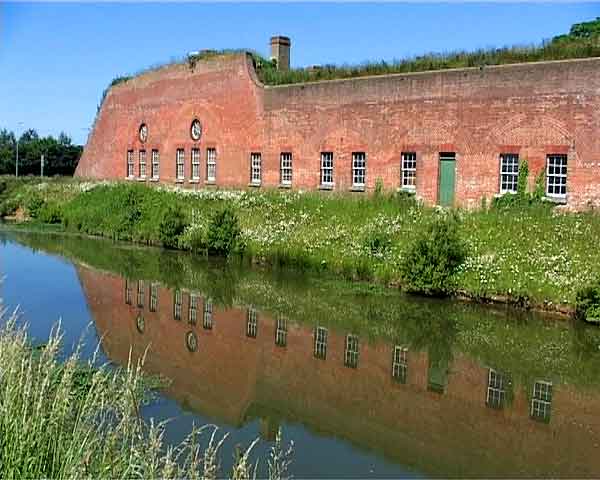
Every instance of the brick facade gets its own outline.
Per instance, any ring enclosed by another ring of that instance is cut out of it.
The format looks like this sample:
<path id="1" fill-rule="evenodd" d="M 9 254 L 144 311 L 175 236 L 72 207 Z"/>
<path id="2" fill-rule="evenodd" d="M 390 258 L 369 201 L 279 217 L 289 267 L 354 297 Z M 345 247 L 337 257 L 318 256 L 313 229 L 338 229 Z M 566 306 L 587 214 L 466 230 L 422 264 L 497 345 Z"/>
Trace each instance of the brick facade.
<path id="1" fill-rule="evenodd" d="M 240 53 L 199 61 L 193 68 L 183 63 L 143 74 L 110 90 L 100 111 L 76 173 L 84 177 L 118 179 L 127 178 L 127 150 L 134 151 L 134 180 L 139 180 L 139 150 L 145 150 L 148 176 L 152 149 L 160 151 L 160 183 L 175 184 L 176 149 L 184 149 L 185 171 L 182 187 L 203 189 L 206 178 L 206 148 L 217 148 L 216 186 L 245 189 L 250 183 L 250 153 L 261 153 L 261 188 L 280 187 L 280 156 L 282 152 L 292 153 L 292 189 L 320 189 L 320 153 L 333 152 L 333 190 L 352 191 L 352 152 L 366 153 L 365 191 L 373 190 L 379 178 L 387 190 L 401 187 L 401 152 L 416 152 L 416 195 L 431 205 L 439 202 L 440 152 L 455 152 L 454 204 L 471 208 L 500 193 L 500 154 L 519 154 L 519 161 L 528 160 L 532 189 L 538 172 L 546 172 L 547 155 L 567 155 L 566 202 L 571 209 L 600 204 L 600 58 L 390 75 L 279 86 L 264 86 L 258 81 L 250 57 Z M 199 183 L 191 180 L 191 148 L 201 149 L 201 173 Z M 193 141 L 189 128 L 195 117 L 203 123 L 200 141 Z M 143 144 L 138 137 L 141 124 L 148 126 L 148 138 Z"/>
<path id="2" fill-rule="evenodd" d="M 457 352 L 448 368 L 448 378 L 442 394 L 429 390 L 429 357 L 426 351 L 408 350 L 406 384 L 397 383 L 392 377 L 393 344 L 360 338 L 357 368 L 345 367 L 345 332 L 328 330 L 326 359 L 315 358 L 313 325 L 288 322 L 286 347 L 276 345 L 276 319 L 264 312 L 257 312 L 256 338 L 247 337 L 247 309 L 240 307 L 212 309 L 212 329 L 203 329 L 203 307 L 206 300 L 202 293 L 181 289 L 181 319 L 175 319 L 174 290 L 157 284 L 156 311 L 150 309 L 150 282 L 144 281 L 142 302 L 138 306 L 136 281 L 130 282 L 130 304 L 126 303 L 126 281 L 118 276 L 78 266 L 78 274 L 104 350 L 111 360 L 126 365 L 131 351 L 134 358 L 142 357 L 149 346 L 145 368 L 150 373 L 163 375 L 173 380 L 167 393 L 182 405 L 227 424 L 240 427 L 259 417 L 267 437 L 275 430 L 278 422 L 299 422 L 315 432 L 344 439 L 367 450 L 373 450 L 401 464 L 431 475 L 449 477 L 596 477 L 600 469 L 600 396 L 592 389 L 583 389 L 567 384 L 554 384 L 550 423 L 541 423 L 530 419 L 531 385 L 515 385 L 513 400 L 500 410 L 485 406 L 489 366 Z M 198 297 L 196 323 L 190 323 L 190 300 L 192 293 Z M 195 335 L 198 347 L 193 352 L 187 347 L 189 333 Z"/>

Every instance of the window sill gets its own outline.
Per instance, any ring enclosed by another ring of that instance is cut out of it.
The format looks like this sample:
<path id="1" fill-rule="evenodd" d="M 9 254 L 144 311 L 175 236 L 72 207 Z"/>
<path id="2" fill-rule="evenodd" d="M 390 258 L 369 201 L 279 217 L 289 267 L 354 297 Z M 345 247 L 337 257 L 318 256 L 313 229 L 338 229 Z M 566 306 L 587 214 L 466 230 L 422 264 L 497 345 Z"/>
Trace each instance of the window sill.
<path id="1" fill-rule="evenodd" d="M 124 178 L 128 181 L 134 181 L 135 179 L 135 177 L 129 176 L 128 176 Z"/>
<path id="2" fill-rule="evenodd" d="M 175 183 L 178 184 L 182 184 L 184 183 L 184 179 L 175 179 Z"/>
<path id="3" fill-rule="evenodd" d="M 414 187 L 401 187 L 399 190 L 403 192 L 409 193 L 411 194 L 415 194 L 416 192 L 416 188 Z"/>
<path id="4" fill-rule="evenodd" d="M 278 187 L 281 189 L 291 189 L 292 187 L 292 185 L 290 184 L 282 184 L 280 183 Z"/>
<path id="5" fill-rule="evenodd" d="M 205 180 L 204 183 L 205 185 L 210 186 L 216 186 L 216 181 L 214 180 Z"/>
<path id="6" fill-rule="evenodd" d="M 261 183 L 251 182 L 248 185 L 248 187 L 259 188 L 261 187 Z"/>
<path id="7" fill-rule="evenodd" d="M 544 198 L 544 202 L 545 201 L 557 204 L 567 204 L 567 197 L 559 197 L 547 196 L 547 194 Z"/>
<path id="8" fill-rule="evenodd" d="M 365 186 L 352 186 L 350 189 L 351 192 L 365 192 Z"/>
<path id="9" fill-rule="evenodd" d="M 329 191 L 333 190 L 335 185 L 333 184 L 320 184 L 318 188 L 321 190 Z"/>
<path id="10" fill-rule="evenodd" d="M 198 184 L 200 183 L 200 179 L 190 179 L 189 182 L 191 184 Z"/>
<path id="11" fill-rule="evenodd" d="M 140 177 L 136 179 L 138 182 L 144 182 L 146 181 L 146 177 Z"/>
<path id="12" fill-rule="evenodd" d="M 148 181 L 153 182 L 159 182 L 159 178 L 152 178 Z"/>

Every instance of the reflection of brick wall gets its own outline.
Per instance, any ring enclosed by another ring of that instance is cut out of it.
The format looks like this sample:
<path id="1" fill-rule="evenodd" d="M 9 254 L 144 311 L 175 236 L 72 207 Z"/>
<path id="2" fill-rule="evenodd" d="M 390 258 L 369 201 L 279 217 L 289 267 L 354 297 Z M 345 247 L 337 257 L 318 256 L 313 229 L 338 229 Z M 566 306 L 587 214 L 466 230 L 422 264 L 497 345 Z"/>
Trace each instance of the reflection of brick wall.
<path id="1" fill-rule="evenodd" d="M 346 192 L 351 186 L 351 156 L 353 151 L 367 152 L 367 189 L 372 189 L 379 177 L 387 188 L 399 187 L 401 151 L 417 152 L 417 194 L 430 203 L 438 202 L 438 152 L 457 152 L 456 200 L 462 205 L 477 206 L 481 197 L 499 193 L 499 153 L 518 153 L 529 160 L 532 186 L 537 173 L 544 169 L 546 153 L 568 153 L 570 205 L 580 206 L 591 200 L 600 205 L 600 142 L 597 133 L 600 128 L 600 59 L 591 59 L 383 76 L 264 88 L 257 80 L 250 61 L 243 54 L 200 61 L 192 72 L 188 65 L 173 66 L 146 74 L 110 89 L 77 169 L 77 175 L 106 178 L 125 178 L 127 149 L 134 149 L 137 175 L 137 150 L 145 147 L 149 166 L 151 148 L 160 149 L 162 182 L 174 183 L 176 148 L 186 148 L 186 187 L 190 176 L 190 148 L 196 144 L 201 147 L 204 166 L 207 147 L 217 147 L 217 184 L 244 188 L 249 182 L 250 152 L 262 152 L 263 185 L 276 186 L 279 182 L 279 156 L 282 151 L 293 153 L 293 187 L 318 188 L 320 151 L 334 151 L 335 188 Z M 192 119 L 199 118 L 204 126 L 202 140 L 193 143 L 189 132 Z M 150 135 L 143 146 L 137 137 L 140 124 L 147 123 Z"/>
<path id="2" fill-rule="evenodd" d="M 258 334 L 256 339 L 246 337 L 246 311 L 239 308 L 223 310 L 215 308 L 213 330 L 202 329 L 202 301 L 198 306 L 198 323 L 194 328 L 187 323 L 189 293 L 184 291 L 181 322 L 173 319 L 173 291 L 159 287 L 158 313 L 148 312 L 149 285 L 147 281 L 144 309 L 136 307 L 136 282 L 132 283 L 132 307 L 124 302 L 125 281 L 119 277 L 80 268 L 79 275 L 107 355 L 118 363 L 126 363 L 131 346 L 136 357 L 150 344 L 146 367 L 149 372 L 168 376 L 173 382 L 168 393 L 186 406 L 230 424 L 241 425 L 251 415 L 262 415 L 262 430 L 269 436 L 279 420 L 298 421 L 317 431 L 343 438 L 364 448 L 373 449 L 404 464 L 434 474 L 487 476 L 592 476 L 600 472 L 600 396 L 564 385 L 555 385 L 551 423 L 543 424 L 530 420 L 527 393 L 517 386 L 513 403 L 502 411 L 485 407 L 487 369 L 465 355 L 457 354 L 451 364 L 446 393 L 442 395 L 427 391 L 428 353 L 410 351 L 408 355 L 409 368 L 406 386 L 398 384 L 391 379 L 392 344 L 361 342 L 358 369 L 344 367 L 344 333 L 329 331 L 327 360 L 313 358 L 313 333 L 310 326 L 288 323 L 287 348 L 275 346 L 275 320 L 258 312 Z M 186 349 L 185 336 L 190 329 L 198 335 L 198 350 L 192 354 Z M 136 317 L 141 312 L 145 320 L 144 334 L 136 330 Z"/>

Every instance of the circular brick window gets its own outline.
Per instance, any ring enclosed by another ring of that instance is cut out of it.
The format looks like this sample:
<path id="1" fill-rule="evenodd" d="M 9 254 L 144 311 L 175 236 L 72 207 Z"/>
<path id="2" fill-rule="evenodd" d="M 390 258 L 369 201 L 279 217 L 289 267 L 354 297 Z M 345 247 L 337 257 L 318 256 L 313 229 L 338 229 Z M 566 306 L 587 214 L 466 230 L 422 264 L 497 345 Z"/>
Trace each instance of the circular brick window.
<path id="1" fill-rule="evenodd" d="M 191 137 L 194 141 L 198 141 L 200 138 L 202 134 L 202 127 L 201 123 L 198 119 L 194 119 L 191 125 L 190 129 L 190 133 Z"/>
<path id="2" fill-rule="evenodd" d="M 198 340 L 196 334 L 192 331 L 191 331 L 186 334 L 186 345 L 189 351 L 193 352 L 197 351 L 198 345 Z"/>
<path id="3" fill-rule="evenodd" d="M 139 138 L 142 143 L 146 142 L 146 141 L 148 137 L 148 129 L 147 125 L 143 123 L 143 124 L 140 125 L 139 130 Z"/>
<path id="4" fill-rule="evenodd" d="M 141 333 L 144 333 L 145 327 L 145 321 L 143 316 L 142 315 L 138 315 L 136 319 L 136 326 L 137 330 Z"/>

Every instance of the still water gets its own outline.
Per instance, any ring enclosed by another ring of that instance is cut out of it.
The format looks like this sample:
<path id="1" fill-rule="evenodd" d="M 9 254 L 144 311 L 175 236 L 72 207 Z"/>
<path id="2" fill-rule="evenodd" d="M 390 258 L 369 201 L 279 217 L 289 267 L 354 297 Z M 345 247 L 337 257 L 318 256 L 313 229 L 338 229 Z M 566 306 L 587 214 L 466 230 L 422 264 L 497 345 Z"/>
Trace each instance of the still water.
<path id="1" fill-rule="evenodd" d="M 100 344 L 102 359 L 120 365 L 147 352 L 146 371 L 171 379 L 170 385 L 158 399 L 144 408 L 144 416 L 169 420 L 168 440 L 180 441 L 194 424 L 217 424 L 223 433 L 229 433 L 221 462 L 227 470 L 235 444 L 245 446 L 260 436 L 255 456 L 265 456 L 278 429 L 295 444 L 291 473 L 296 477 L 572 477 L 597 477 L 600 473 L 600 330 L 512 310 L 406 297 L 395 291 L 381 291 L 287 271 L 268 272 L 214 263 L 190 255 L 68 236 L 0 231 L 0 297 L 10 311 L 17 306 L 35 341 L 43 341 L 60 318 L 67 351 L 83 339 L 87 356 Z"/>

